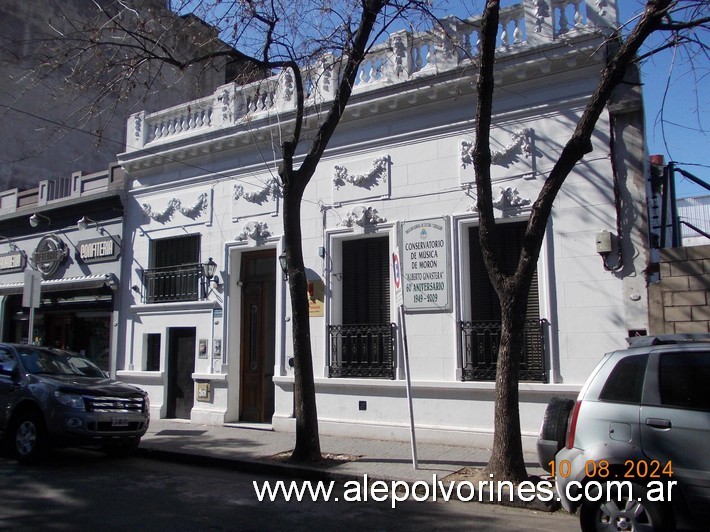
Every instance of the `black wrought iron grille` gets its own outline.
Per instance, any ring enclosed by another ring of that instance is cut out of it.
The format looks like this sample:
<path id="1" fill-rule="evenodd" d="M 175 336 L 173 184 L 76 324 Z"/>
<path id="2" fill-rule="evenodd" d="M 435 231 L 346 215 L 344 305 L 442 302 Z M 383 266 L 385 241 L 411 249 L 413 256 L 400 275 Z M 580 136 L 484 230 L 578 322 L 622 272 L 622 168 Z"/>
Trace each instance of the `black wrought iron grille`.
<path id="1" fill-rule="evenodd" d="M 394 324 L 350 324 L 346 325 L 335 325 L 329 326 L 330 345 L 331 351 L 329 367 L 329 377 L 395 378 L 394 335 Z"/>
<path id="2" fill-rule="evenodd" d="M 185 265 L 164 267 L 147 269 L 143 271 L 144 291 L 144 303 L 150 303 L 185 301 L 196 301 L 204 296 L 203 284 L 204 284 L 202 264 L 186 264 Z"/>
<path id="3" fill-rule="evenodd" d="M 461 339 L 462 363 L 462 381 L 495 381 L 496 365 L 501 333 L 501 325 L 500 321 L 485 320 L 476 321 L 459 322 L 459 327 Z M 543 333 L 543 320 L 537 319 L 526 319 L 524 329 L 524 347 L 522 357 L 519 362 L 519 381 L 526 381 L 547 382 L 547 375 L 545 369 L 545 363 Z"/>

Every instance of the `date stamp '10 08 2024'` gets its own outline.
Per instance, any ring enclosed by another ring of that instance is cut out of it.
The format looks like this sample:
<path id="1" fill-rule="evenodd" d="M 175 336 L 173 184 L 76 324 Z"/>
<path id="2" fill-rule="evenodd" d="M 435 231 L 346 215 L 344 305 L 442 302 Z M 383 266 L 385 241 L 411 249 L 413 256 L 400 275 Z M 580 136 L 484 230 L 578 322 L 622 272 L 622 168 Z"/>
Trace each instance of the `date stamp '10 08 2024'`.
<path id="1" fill-rule="evenodd" d="M 585 477 L 599 480 L 649 480 L 670 479 L 673 475 L 672 461 L 663 462 L 658 460 L 634 460 L 628 459 L 622 465 L 611 464 L 606 460 L 586 460 L 584 467 Z M 549 463 L 552 478 L 558 476 L 566 478 L 571 474 L 571 463 L 567 460 L 561 460 L 558 465 L 554 460 Z"/>

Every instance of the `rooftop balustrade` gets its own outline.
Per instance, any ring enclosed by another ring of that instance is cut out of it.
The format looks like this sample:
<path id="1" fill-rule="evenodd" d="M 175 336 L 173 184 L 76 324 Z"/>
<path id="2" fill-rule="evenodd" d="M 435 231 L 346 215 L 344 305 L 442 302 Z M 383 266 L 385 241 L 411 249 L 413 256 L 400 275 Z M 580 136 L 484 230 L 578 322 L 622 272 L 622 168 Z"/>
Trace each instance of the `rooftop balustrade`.
<path id="1" fill-rule="evenodd" d="M 244 85 L 230 84 L 221 86 L 211 96 L 152 113 L 138 112 L 128 119 L 126 152 L 133 152 L 235 126 L 246 125 L 276 113 L 284 113 L 295 109 L 295 86 L 291 71 L 283 70 L 266 79 Z M 394 32 L 387 41 L 374 46 L 361 65 L 353 92 L 355 96 L 379 88 L 439 74 L 471 64 L 478 52 L 481 17 L 472 17 L 464 20 L 450 17 L 441 20 L 439 26 L 429 31 L 415 33 L 407 31 Z M 531 0 L 501 10 L 497 47 L 498 56 L 523 56 L 527 52 L 595 33 L 609 35 L 618 25 L 618 13 L 615 0 Z M 337 86 L 339 58 L 329 55 L 323 57 L 303 73 L 308 105 L 312 106 L 332 100 Z"/>

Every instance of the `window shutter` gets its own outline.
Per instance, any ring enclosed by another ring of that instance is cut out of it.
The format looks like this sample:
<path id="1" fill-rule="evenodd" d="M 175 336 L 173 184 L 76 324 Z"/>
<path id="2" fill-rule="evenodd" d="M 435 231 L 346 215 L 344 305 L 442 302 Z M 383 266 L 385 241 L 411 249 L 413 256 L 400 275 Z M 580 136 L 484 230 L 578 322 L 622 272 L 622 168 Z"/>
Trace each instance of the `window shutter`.
<path id="1" fill-rule="evenodd" d="M 200 262 L 200 235 L 198 234 L 155 240 L 151 241 L 151 268 L 157 268 L 182 265 L 187 264 L 195 264 Z"/>
<path id="2" fill-rule="evenodd" d="M 389 271 L 388 254 L 389 246 L 388 237 L 353 240 L 343 242 L 342 254 L 343 264 L 343 324 L 386 324 L 390 322 Z"/>
<path id="3" fill-rule="evenodd" d="M 479 230 L 477 226 L 469 229 L 470 255 L 470 273 L 472 316 L 472 321 L 493 320 L 501 320 L 501 313 L 499 300 L 490 280 L 483 259 L 479 243 Z M 497 250 L 502 253 L 503 269 L 505 273 L 512 273 L 517 265 L 519 255 L 527 222 L 516 222 L 512 223 L 498 224 L 496 228 L 498 237 L 494 244 Z M 533 319 L 539 319 L 539 300 L 537 270 L 535 271 L 531 285 L 529 294 L 526 318 Z"/>

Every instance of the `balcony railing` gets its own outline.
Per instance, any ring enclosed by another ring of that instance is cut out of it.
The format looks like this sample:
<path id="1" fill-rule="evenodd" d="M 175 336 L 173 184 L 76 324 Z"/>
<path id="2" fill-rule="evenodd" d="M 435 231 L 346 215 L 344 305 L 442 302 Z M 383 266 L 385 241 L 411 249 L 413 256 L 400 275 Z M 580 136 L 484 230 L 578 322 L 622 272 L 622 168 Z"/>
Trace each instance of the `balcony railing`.
<path id="1" fill-rule="evenodd" d="M 375 325 L 365 324 L 329 326 L 330 346 L 331 351 L 329 367 L 329 377 L 395 378 L 394 336 L 395 332 L 394 324 Z"/>
<path id="2" fill-rule="evenodd" d="M 143 270 L 144 293 L 143 298 L 143 303 L 154 303 L 188 301 L 196 301 L 205 298 L 205 280 L 202 265 L 197 263 Z"/>
<path id="3" fill-rule="evenodd" d="M 476 321 L 474 322 L 459 322 L 461 342 L 462 368 L 462 381 L 495 381 L 496 368 L 501 332 L 501 323 L 497 321 Z M 538 319 L 531 319 L 525 321 L 524 332 L 524 347 L 522 357 L 519 361 L 519 381 L 528 381 L 547 382 L 547 376 L 545 368 L 543 321 Z"/>

